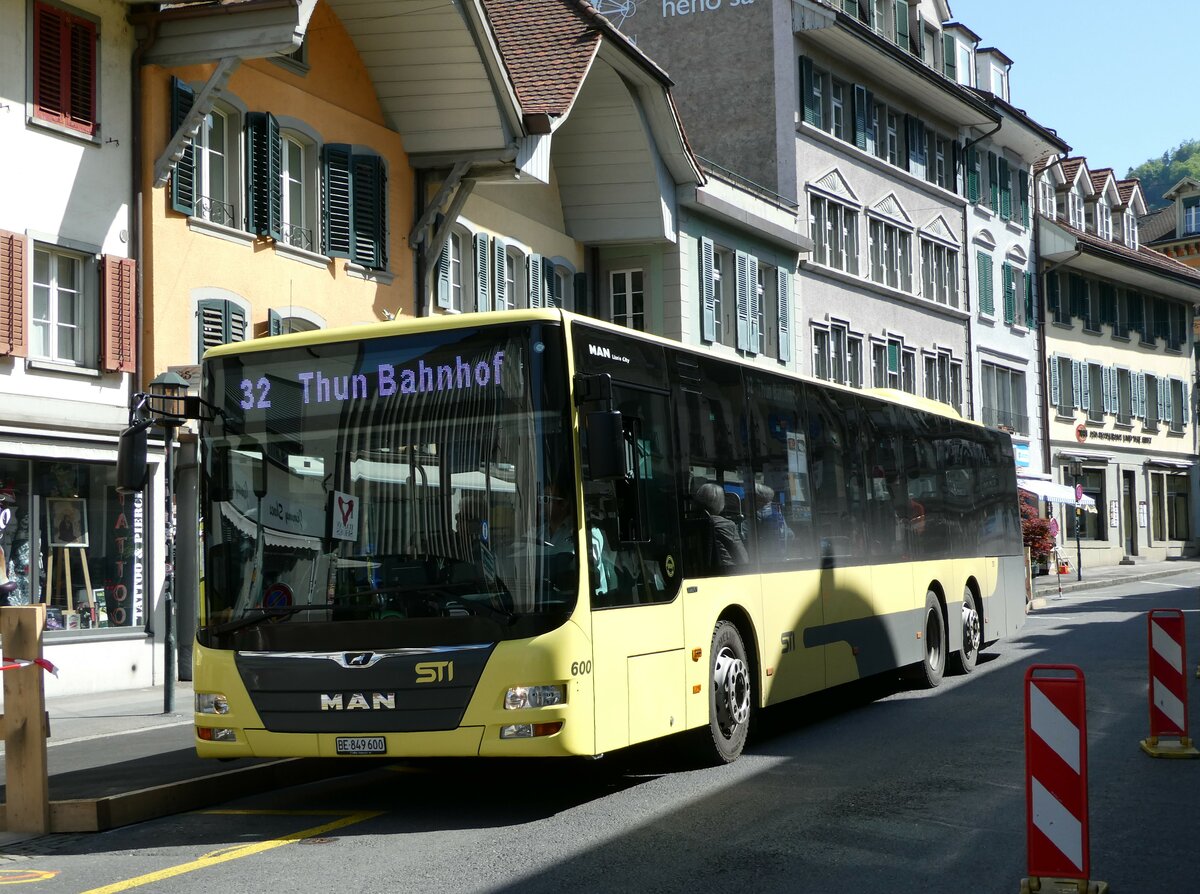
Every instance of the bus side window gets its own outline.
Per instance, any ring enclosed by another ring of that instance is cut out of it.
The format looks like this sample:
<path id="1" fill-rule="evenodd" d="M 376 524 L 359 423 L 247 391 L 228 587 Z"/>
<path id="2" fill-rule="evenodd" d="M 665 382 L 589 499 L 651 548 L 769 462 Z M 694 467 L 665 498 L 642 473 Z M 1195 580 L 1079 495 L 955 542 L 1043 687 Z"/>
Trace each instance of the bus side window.
<path id="1" fill-rule="evenodd" d="M 863 561 L 865 549 L 864 531 L 866 527 L 865 482 L 861 437 L 864 433 L 858 399 L 853 395 L 814 387 L 807 389 L 809 443 L 808 452 L 813 485 L 814 522 L 823 560 L 841 564 Z"/>

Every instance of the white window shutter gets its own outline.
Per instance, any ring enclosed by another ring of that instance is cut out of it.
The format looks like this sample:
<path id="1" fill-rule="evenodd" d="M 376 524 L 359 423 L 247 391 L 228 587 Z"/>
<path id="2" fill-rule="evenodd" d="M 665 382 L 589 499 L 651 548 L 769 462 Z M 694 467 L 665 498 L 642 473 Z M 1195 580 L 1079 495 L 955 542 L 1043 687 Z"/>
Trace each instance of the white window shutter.
<path id="1" fill-rule="evenodd" d="M 451 307 L 450 271 L 451 269 L 450 242 L 448 238 L 438 259 L 437 272 L 436 300 L 439 308 L 447 309 Z"/>
<path id="2" fill-rule="evenodd" d="M 1104 413 L 1109 413 L 1113 412 L 1112 388 L 1112 379 L 1110 373 L 1110 369 L 1106 366 L 1102 366 L 1102 408 Z"/>
<path id="3" fill-rule="evenodd" d="M 759 268 L 757 256 L 749 255 L 747 259 L 747 276 L 749 303 L 749 338 L 747 350 L 752 354 L 758 354 L 761 336 L 762 295 L 759 290 Z"/>
<path id="4" fill-rule="evenodd" d="M 1183 428 L 1187 426 L 1191 415 L 1190 411 L 1189 392 L 1189 386 L 1187 380 L 1181 380 L 1181 394 L 1182 404 L 1180 416 Z"/>
<path id="5" fill-rule="evenodd" d="M 493 309 L 502 309 L 507 307 L 508 298 L 507 291 L 507 254 L 505 241 L 499 237 L 494 237 L 492 246 L 493 256 L 493 275 L 494 285 L 493 290 L 495 298 Z"/>
<path id="6" fill-rule="evenodd" d="M 1081 372 L 1081 410 L 1090 411 L 1091 407 L 1090 376 L 1090 368 L 1092 364 L 1083 362 Z M 1101 397 L 1097 394 L 1097 398 Z"/>
<path id="7" fill-rule="evenodd" d="M 1073 399 L 1075 407 L 1080 407 L 1081 401 L 1081 365 L 1080 361 L 1072 360 L 1072 375 Z"/>
<path id="8" fill-rule="evenodd" d="M 474 248 L 476 295 L 476 309 L 481 312 L 491 311 L 490 280 L 490 272 L 488 251 L 489 237 L 487 233 L 480 232 L 473 236 Z"/>
<path id="9" fill-rule="evenodd" d="M 747 350 L 749 339 L 749 257 L 743 252 L 738 251 L 735 257 L 736 283 L 737 335 L 737 348 L 741 350 Z"/>
<path id="10" fill-rule="evenodd" d="M 544 306 L 543 261 L 541 254 L 531 253 L 527 259 L 528 307 L 533 308 L 539 308 Z"/>
<path id="11" fill-rule="evenodd" d="M 700 241 L 700 278 L 702 302 L 702 328 L 701 335 L 703 340 L 712 343 L 715 339 L 716 292 L 715 271 L 715 250 L 713 240 L 702 237 Z"/>
<path id="12" fill-rule="evenodd" d="M 790 362 L 792 358 L 792 349 L 790 333 L 792 274 L 783 268 L 777 268 L 778 344 L 779 361 Z"/>
<path id="13" fill-rule="evenodd" d="M 1050 358 L 1051 400 L 1056 409 L 1060 402 L 1061 390 L 1059 368 L 1059 359 L 1056 354 Z"/>

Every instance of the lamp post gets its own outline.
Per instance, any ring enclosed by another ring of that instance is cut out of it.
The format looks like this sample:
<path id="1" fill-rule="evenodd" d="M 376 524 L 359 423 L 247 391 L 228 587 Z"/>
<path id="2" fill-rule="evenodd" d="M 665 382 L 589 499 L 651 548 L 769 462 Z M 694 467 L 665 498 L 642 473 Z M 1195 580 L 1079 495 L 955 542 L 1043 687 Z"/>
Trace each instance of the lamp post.
<path id="1" fill-rule="evenodd" d="M 175 611 L 173 585 L 175 554 L 175 521 L 173 479 L 173 444 L 176 428 L 186 419 L 185 400 L 188 384 L 178 373 L 166 372 L 155 377 L 149 384 L 149 391 L 155 423 L 164 429 L 164 438 L 165 524 L 164 528 L 165 560 L 163 594 L 164 620 L 164 714 L 174 712 L 174 687 L 177 671 L 176 666 Z"/>
<path id="2" fill-rule="evenodd" d="M 1081 505 L 1082 493 L 1081 479 L 1082 475 L 1082 464 L 1078 461 L 1069 462 L 1068 469 L 1074 480 L 1076 502 L 1075 507 L 1074 531 L 1077 551 L 1077 581 L 1082 581 L 1081 554 L 1081 526 L 1083 509 Z"/>

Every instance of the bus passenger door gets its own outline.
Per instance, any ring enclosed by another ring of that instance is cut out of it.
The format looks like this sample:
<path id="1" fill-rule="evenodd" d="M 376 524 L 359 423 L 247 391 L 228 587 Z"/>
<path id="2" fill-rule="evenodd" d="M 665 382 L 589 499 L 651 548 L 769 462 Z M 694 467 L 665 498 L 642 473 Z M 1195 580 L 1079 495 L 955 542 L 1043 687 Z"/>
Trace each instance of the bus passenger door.
<path id="1" fill-rule="evenodd" d="M 585 449 L 583 479 L 586 544 L 589 556 L 587 589 L 592 604 L 596 747 L 598 753 L 682 730 L 684 721 L 686 683 L 681 599 L 677 599 L 679 558 L 678 507 L 675 478 L 675 453 L 666 393 L 613 383 L 613 407 L 621 412 L 635 481 L 590 480 Z"/>

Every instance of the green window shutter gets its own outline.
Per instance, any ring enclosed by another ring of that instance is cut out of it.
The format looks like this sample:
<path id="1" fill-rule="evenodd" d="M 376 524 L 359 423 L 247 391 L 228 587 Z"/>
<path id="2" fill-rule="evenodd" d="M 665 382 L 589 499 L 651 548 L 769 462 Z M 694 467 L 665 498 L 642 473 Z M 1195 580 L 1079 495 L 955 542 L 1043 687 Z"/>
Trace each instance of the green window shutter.
<path id="1" fill-rule="evenodd" d="M 542 263 L 542 274 L 543 306 L 562 308 L 562 296 L 558 294 L 558 285 L 554 263 L 551 259 L 543 258 Z"/>
<path id="2" fill-rule="evenodd" d="M 387 263 L 386 174 L 382 158 L 372 154 L 354 154 L 352 158 L 352 260 L 370 269 L 386 269 Z"/>
<path id="3" fill-rule="evenodd" d="M 505 241 L 499 237 L 493 237 L 493 291 L 495 298 L 493 309 L 499 310 L 506 308 L 509 297 L 507 293 L 507 250 Z"/>
<path id="4" fill-rule="evenodd" d="M 713 342 L 715 338 L 715 254 L 714 244 L 711 239 L 701 237 L 700 242 L 700 268 L 702 307 L 702 339 L 707 342 Z"/>
<path id="5" fill-rule="evenodd" d="M 1099 306 L 1099 323 L 1104 324 L 1116 324 L 1115 290 L 1110 283 L 1101 282 L 1098 286 Z"/>
<path id="6" fill-rule="evenodd" d="M 842 0 L 842 11 L 847 14 L 857 18 L 859 10 L 858 4 L 858 0 Z"/>
<path id="7" fill-rule="evenodd" d="M 190 216 L 195 213 L 196 187 L 195 150 L 190 137 L 180 157 L 172 169 L 170 198 L 172 210 Z M 194 102 L 194 92 L 186 83 L 175 77 L 171 78 L 171 133 L 167 139 L 172 138 L 190 111 Z"/>
<path id="8" fill-rule="evenodd" d="M 792 274 L 783 268 L 777 268 L 777 292 L 779 361 L 790 362 L 792 358 L 792 347 L 790 334 Z"/>
<path id="9" fill-rule="evenodd" d="M 1032 274 L 1024 271 L 1023 276 L 1025 311 L 1025 323 L 1026 327 L 1032 329 L 1036 327 L 1037 321 L 1036 305 L 1034 300 L 1033 283 L 1033 278 Z"/>
<path id="10" fill-rule="evenodd" d="M 750 335 L 749 317 L 750 309 L 749 257 L 746 253 L 738 251 L 735 256 L 735 264 L 736 280 L 735 287 L 737 318 L 737 338 L 736 347 L 741 350 L 748 350 Z"/>
<path id="11" fill-rule="evenodd" d="M 590 300 L 590 279 L 586 272 L 576 272 L 573 277 L 574 295 L 574 303 L 573 308 L 575 312 L 594 315 Z"/>
<path id="12" fill-rule="evenodd" d="M 268 309 L 268 336 L 275 336 L 283 334 L 283 317 L 276 309 Z"/>
<path id="13" fill-rule="evenodd" d="M 994 211 L 999 211 L 1000 198 L 999 193 L 998 158 L 994 152 L 987 152 L 990 194 L 990 208 Z"/>
<path id="14" fill-rule="evenodd" d="M 813 68 L 811 60 L 806 57 L 800 57 L 801 87 L 805 123 L 815 126 L 820 126 L 821 117 L 820 96 L 814 96 L 813 85 Z"/>
<path id="15" fill-rule="evenodd" d="M 1057 318 L 1061 316 L 1061 312 L 1060 303 L 1061 303 L 1059 277 L 1058 273 L 1048 273 L 1046 277 L 1046 300 L 1047 312 L 1053 314 Z"/>
<path id="16" fill-rule="evenodd" d="M 980 181 L 980 166 L 979 152 L 972 146 L 967 151 L 967 200 L 973 203 L 978 202 L 981 196 Z"/>
<path id="17" fill-rule="evenodd" d="M 1011 220 L 1012 215 L 1012 197 L 1011 176 L 1008 162 L 1006 158 L 998 157 L 998 174 L 1000 198 L 1000 215 L 1003 221 Z"/>
<path id="18" fill-rule="evenodd" d="M 205 351 L 219 345 L 245 340 L 247 327 L 246 315 L 241 307 L 225 299 L 204 299 L 197 302 L 197 310 L 198 356 L 202 358 Z"/>
<path id="19" fill-rule="evenodd" d="M 1004 310 L 1004 323 L 1012 325 L 1015 321 L 1016 304 L 1015 299 L 1015 269 L 1006 261 L 1002 266 L 1002 275 Z"/>
<path id="20" fill-rule="evenodd" d="M 1082 318 L 1086 316 L 1086 283 L 1082 277 L 1074 273 L 1068 275 L 1069 295 L 1068 309 L 1071 316 Z"/>
<path id="21" fill-rule="evenodd" d="M 527 259 L 528 307 L 533 308 L 539 308 L 545 306 L 544 296 L 543 269 L 542 256 L 533 252 Z"/>
<path id="22" fill-rule="evenodd" d="M 893 7 L 894 11 L 894 26 L 895 43 L 906 52 L 910 51 L 909 32 L 909 8 L 906 0 L 896 0 Z"/>
<path id="23" fill-rule="evenodd" d="M 264 112 L 249 112 L 245 117 L 246 199 L 247 228 L 253 235 L 281 240 L 282 197 L 281 192 L 282 150 L 278 122 L 272 114 Z"/>
<path id="24" fill-rule="evenodd" d="M 943 68 L 945 76 L 951 80 L 957 82 L 957 47 L 956 42 L 952 35 L 943 33 Z"/>
<path id="25" fill-rule="evenodd" d="M 994 300 L 992 278 L 992 258 L 986 252 L 981 251 L 977 252 L 977 263 L 979 298 L 980 311 L 989 316 L 994 315 Z"/>
<path id="26" fill-rule="evenodd" d="M 476 311 L 485 312 L 492 310 L 491 302 L 489 254 L 488 253 L 489 237 L 487 233 L 480 232 L 475 234 L 473 239 L 476 293 Z"/>
<path id="27" fill-rule="evenodd" d="M 926 58 L 924 39 L 925 31 L 923 17 L 919 11 L 916 16 L 916 31 L 914 37 L 918 57 L 924 62 L 931 65 L 934 60 Z"/>
<path id="28" fill-rule="evenodd" d="M 866 151 L 868 147 L 868 133 L 872 123 L 869 114 L 868 91 L 862 85 L 855 85 L 853 90 L 854 114 L 854 141 L 857 148 Z"/>
<path id="29" fill-rule="evenodd" d="M 1020 170 L 1018 175 L 1020 212 L 1022 225 L 1026 227 L 1030 226 L 1030 196 L 1029 192 L 1030 182 L 1028 172 L 1024 170 Z"/>
<path id="30" fill-rule="evenodd" d="M 352 222 L 353 198 L 352 193 L 351 148 L 344 144 L 325 144 L 322 148 L 322 229 L 324 254 L 330 257 L 352 258 L 354 237 Z"/>

